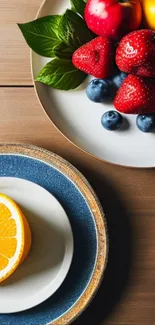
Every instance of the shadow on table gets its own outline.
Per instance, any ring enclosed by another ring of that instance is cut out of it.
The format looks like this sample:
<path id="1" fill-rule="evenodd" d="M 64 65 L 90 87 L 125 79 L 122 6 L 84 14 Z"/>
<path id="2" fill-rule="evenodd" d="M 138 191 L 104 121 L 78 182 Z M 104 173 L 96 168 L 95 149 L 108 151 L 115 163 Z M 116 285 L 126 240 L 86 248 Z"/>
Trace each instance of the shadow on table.
<path id="1" fill-rule="evenodd" d="M 91 171 L 85 170 L 82 166 L 77 166 L 85 176 L 91 184 L 99 198 L 102 205 L 103 205 L 106 216 L 109 236 L 109 253 L 107 269 L 106 269 L 103 281 L 99 290 L 95 298 L 86 310 L 76 321 L 71 324 L 76 325 L 97 325 L 104 324 L 104 320 L 111 314 L 116 306 L 119 302 L 127 286 L 132 262 L 131 258 L 132 254 L 132 231 L 128 213 L 122 203 L 117 193 L 107 181 L 97 175 Z"/>

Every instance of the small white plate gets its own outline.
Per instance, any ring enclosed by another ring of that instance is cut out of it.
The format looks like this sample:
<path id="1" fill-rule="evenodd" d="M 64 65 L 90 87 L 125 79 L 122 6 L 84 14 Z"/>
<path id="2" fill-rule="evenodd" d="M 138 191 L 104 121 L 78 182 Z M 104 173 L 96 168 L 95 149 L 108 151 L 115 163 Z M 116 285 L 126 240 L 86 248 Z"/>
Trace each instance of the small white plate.
<path id="1" fill-rule="evenodd" d="M 69 270 L 73 254 L 73 237 L 71 227 L 67 216 L 61 205 L 51 194 L 41 187 L 29 181 L 17 178 L 1 177 L 0 180 L 0 192 L 9 196 L 18 203 L 29 222 L 32 232 L 32 246 L 29 255 L 10 278 L 0 284 L 0 313 L 10 313 L 22 311 L 28 309 L 37 305 L 49 298 L 60 286 L 64 280 Z"/>
<path id="2" fill-rule="evenodd" d="M 88 80 L 77 90 L 68 92 L 55 90 L 40 83 L 36 83 L 35 85 L 38 96 L 44 109 L 51 120 L 60 131 L 73 143 L 80 148 L 95 156 L 108 162 L 120 165 L 135 167 L 155 167 L 155 133 L 149 134 L 143 133 L 136 127 L 136 116 L 132 115 L 124 115 L 124 125 L 122 129 L 116 132 L 110 132 L 104 129 L 101 124 L 101 117 L 104 112 L 115 109 L 113 105 L 97 104 L 90 101 L 87 97 L 85 92 L 88 81 Z M 38 15 L 40 17 L 52 14 L 60 14 L 70 7 L 70 0 L 44 0 Z M 31 63 L 32 63 L 33 78 L 35 78 L 45 64 L 51 60 L 40 56 L 32 51 Z"/>

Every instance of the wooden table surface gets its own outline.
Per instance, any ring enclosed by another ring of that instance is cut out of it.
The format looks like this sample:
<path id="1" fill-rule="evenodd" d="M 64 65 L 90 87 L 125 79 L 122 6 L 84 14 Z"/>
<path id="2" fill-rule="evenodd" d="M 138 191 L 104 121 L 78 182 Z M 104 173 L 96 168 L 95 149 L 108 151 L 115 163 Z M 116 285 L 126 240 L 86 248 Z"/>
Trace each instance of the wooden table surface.
<path id="1" fill-rule="evenodd" d="M 103 283 L 96 297 L 85 313 L 73 325 L 155 325 L 155 320 L 155 170 L 140 170 L 117 167 L 98 161 L 77 149 L 64 138 L 60 134 L 52 125 L 45 115 L 35 96 L 30 73 L 29 50 L 23 39 L 21 34 L 17 27 L 16 22 L 23 22 L 33 20 L 42 0 L 0 0 L 0 141 L 15 141 L 34 144 L 51 150 L 65 158 L 78 168 L 87 178 L 95 190 L 104 208 L 106 215 L 109 229 L 110 247 L 109 260 Z"/>

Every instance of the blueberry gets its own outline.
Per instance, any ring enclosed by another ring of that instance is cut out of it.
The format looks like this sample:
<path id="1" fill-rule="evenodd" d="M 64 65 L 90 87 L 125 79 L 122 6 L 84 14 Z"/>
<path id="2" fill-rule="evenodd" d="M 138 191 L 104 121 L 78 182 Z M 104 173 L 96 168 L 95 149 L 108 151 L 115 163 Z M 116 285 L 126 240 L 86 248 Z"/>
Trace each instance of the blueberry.
<path id="1" fill-rule="evenodd" d="M 123 72 L 120 72 L 117 76 L 116 74 L 113 78 L 113 81 L 114 85 L 118 88 L 120 88 L 123 82 L 126 78 L 126 77 L 129 75 Z"/>
<path id="2" fill-rule="evenodd" d="M 141 114 L 137 116 L 136 123 L 138 128 L 143 132 L 151 132 L 155 130 L 155 114 L 151 113 L 149 114 Z"/>
<path id="3" fill-rule="evenodd" d="M 88 85 L 86 91 L 86 93 L 89 99 L 92 101 L 99 103 L 103 102 L 110 98 L 111 94 L 111 85 L 110 80 L 106 79 L 93 79 Z"/>
<path id="4" fill-rule="evenodd" d="M 112 130 L 116 130 L 120 129 L 120 128 L 122 124 L 122 116 L 116 111 L 109 111 L 105 113 L 104 113 L 101 119 L 102 126 L 106 129 L 112 131 Z"/>

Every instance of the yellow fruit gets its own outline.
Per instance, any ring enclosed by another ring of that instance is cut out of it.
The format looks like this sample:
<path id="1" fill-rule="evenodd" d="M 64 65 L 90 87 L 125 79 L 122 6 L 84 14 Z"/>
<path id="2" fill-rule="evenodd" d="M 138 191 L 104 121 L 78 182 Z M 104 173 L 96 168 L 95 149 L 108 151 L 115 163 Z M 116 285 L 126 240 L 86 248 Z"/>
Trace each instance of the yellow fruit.
<path id="1" fill-rule="evenodd" d="M 31 233 L 29 225 L 25 217 L 20 209 L 16 203 L 11 199 L 5 195 L 0 193 L 0 282 L 4 281 L 7 278 L 16 270 L 20 263 L 22 263 L 28 254 L 31 246 Z"/>
<path id="2" fill-rule="evenodd" d="M 144 22 L 146 27 L 150 29 L 155 30 L 155 0 L 141 0 L 142 7 L 143 11 Z"/>

